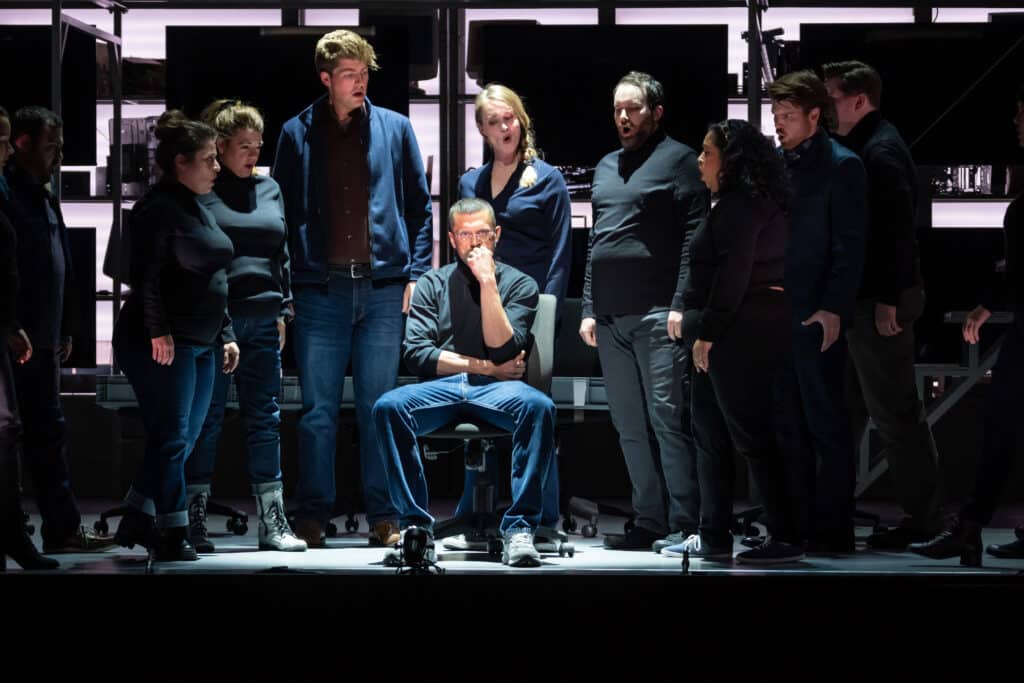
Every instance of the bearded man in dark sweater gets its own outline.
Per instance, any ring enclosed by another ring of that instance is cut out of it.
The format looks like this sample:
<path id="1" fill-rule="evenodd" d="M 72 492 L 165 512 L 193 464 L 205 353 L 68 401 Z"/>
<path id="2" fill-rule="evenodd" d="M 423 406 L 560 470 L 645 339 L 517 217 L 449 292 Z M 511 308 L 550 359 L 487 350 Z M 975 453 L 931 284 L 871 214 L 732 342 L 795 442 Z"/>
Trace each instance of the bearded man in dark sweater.
<path id="1" fill-rule="evenodd" d="M 864 270 L 852 325 L 845 333 L 849 352 L 846 375 L 846 401 L 852 416 L 854 444 L 860 443 L 870 415 L 880 433 L 895 493 L 907 517 L 896 527 L 870 535 L 867 546 L 885 550 L 904 550 L 909 543 L 928 540 L 938 529 L 937 510 L 938 501 L 937 450 L 916 386 L 914 324 L 923 311 L 924 299 L 914 222 L 918 201 L 916 171 L 910 152 L 896 128 L 880 114 L 882 79 L 873 68 L 860 62 L 851 61 L 824 65 L 825 85 L 836 106 L 837 124 L 835 139 L 861 157 L 867 174 L 868 218 Z"/>
<path id="2" fill-rule="evenodd" d="M 591 231 L 583 300 L 583 317 L 579 332 L 585 343 L 597 347 L 607 387 L 610 415 L 617 431 L 632 484 L 635 525 L 626 535 L 605 535 L 605 547 L 627 550 L 655 549 L 679 543 L 697 530 L 699 511 L 699 495 L 688 399 L 688 355 L 681 341 L 683 283 L 686 276 L 689 238 L 708 211 L 708 197 L 699 175 L 696 152 L 666 135 L 659 125 L 664 114 L 662 85 L 648 74 L 631 72 L 620 80 L 614 91 L 614 118 L 622 148 L 604 157 L 595 170 L 592 193 L 594 225 Z"/>

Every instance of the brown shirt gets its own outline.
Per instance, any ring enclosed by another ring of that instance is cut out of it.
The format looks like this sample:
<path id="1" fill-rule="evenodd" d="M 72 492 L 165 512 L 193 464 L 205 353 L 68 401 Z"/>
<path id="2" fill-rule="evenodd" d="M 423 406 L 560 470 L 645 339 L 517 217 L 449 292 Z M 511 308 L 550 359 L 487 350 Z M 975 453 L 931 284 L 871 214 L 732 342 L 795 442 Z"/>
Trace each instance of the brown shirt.
<path id="1" fill-rule="evenodd" d="M 344 128 L 339 124 L 333 110 L 325 119 L 325 146 L 327 163 L 328 211 L 328 261 L 329 265 L 368 264 L 371 260 L 371 251 L 368 215 L 369 174 L 365 148 L 361 135 L 363 112 L 359 110 L 354 112 L 348 124 Z"/>

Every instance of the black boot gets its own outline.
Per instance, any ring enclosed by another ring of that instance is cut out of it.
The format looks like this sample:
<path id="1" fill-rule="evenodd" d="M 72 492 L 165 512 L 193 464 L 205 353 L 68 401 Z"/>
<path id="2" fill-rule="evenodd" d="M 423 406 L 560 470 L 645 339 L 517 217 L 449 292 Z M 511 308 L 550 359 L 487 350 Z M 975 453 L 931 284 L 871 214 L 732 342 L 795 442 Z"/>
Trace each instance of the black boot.
<path id="1" fill-rule="evenodd" d="M 961 565 L 979 567 L 981 563 L 982 542 L 981 537 L 981 525 L 970 520 L 960 518 L 956 518 L 948 529 L 944 530 L 927 542 L 909 544 L 908 549 L 913 553 L 934 559 L 948 559 L 959 555 Z"/>
<path id="2" fill-rule="evenodd" d="M 186 527 L 174 527 L 172 528 L 160 529 L 156 531 L 153 552 L 153 560 L 159 562 L 182 561 L 193 561 L 198 560 L 198 555 L 193 545 L 189 542 Z"/>
<path id="3" fill-rule="evenodd" d="M 51 570 L 59 568 L 59 562 L 40 554 L 25 530 L 25 516 L 21 506 L 19 466 L 17 460 L 17 438 L 11 430 L 0 433 L 0 571 L 5 570 L 6 557 L 9 557 L 25 570 Z"/>

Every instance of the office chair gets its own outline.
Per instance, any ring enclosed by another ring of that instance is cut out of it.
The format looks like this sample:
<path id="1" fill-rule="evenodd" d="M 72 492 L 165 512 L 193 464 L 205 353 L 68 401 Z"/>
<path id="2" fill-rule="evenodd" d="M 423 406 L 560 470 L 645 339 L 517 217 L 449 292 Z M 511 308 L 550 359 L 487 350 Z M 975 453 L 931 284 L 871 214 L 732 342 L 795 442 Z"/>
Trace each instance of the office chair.
<path id="1" fill-rule="evenodd" d="M 479 420 L 459 419 L 433 432 L 420 437 L 422 441 L 453 440 L 462 441 L 465 467 L 480 470 L 473 492 L 473 505 L 470 513 L 436 523 L 434 527 L 435 539 L 462 534 L 473 535 L 487 539 L 487 552 L 492 557 L 501 557 L 502 541 L 498 532 L 503 511 L 496 509 L 496 480 L 492 469 L 481 469 L 485 453 L 492 450 L 494 440 L 512 436 L 509 432 Z M 547 394 L 551 392 L 555 323 L 557 300 L 553 295 L 540 294 L 531 333 L 533 341 L 528 353 L 526 382 L 532 387 Z M 559 556 L 573 555 L 573 549 L 570 544 L 557 542 Z M 432 450 L 425 446 L 423 450 L 425 459 L 434 459 L 440 451 Z M 471 441 L 483 441 L 480 453 L 470 447 Z"/>

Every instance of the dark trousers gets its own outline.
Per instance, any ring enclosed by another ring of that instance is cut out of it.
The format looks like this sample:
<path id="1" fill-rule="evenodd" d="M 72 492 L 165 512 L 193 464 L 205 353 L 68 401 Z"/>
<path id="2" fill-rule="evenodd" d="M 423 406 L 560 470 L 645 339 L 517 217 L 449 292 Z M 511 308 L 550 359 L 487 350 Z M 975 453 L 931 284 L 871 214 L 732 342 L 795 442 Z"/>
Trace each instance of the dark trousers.
<path id="1" fill-rule="evenodd" d="M 237 387 L 240 409 L 245 421 L 247 436 L 247 457 L 250 483 L 254 485 L 280 481 L 280 409 L 278 401 L 281 386 L 279 334 L 275 315 L 263 316 L 233 315 L 232 320 L 240 351 L 239 366 L 233 374 L 226 374 L 217 368 L 210 406 L 192 454 L 187 459 L 185 469 L 187 485 L 209 485 L 212 481 L 229 388 L 233 377 Z"/>
<path id="2" fill-rule="evenodd" d="M 789 308 L 783 293 L 769 290 L 750 294 L 738 310 L 732 326 L 710 350 L 708 373 L 694 372 L 691 382 L 691 405 L 701 493 L 701 534 L 719 543 L 729 543 L 734 481 L 733 449 L 748 462 L 767 514 L 770 533 L 781 540 L 800 542 L 799 532 L 793 528 L 795 511 L 789 489 L 786 466 L 775 435 L 776 386 L 786 365 L 785 357 L 789 350 Z"/>
<path id="3" fill-rule="evenodd" d="M 55 349 L 35 348 L 29 362 L 14 365 L 14 373 L 22 430 L 22 461 L 32 480 L 36 495 L 36 500 L 42 519 L 41 534 L 44 541 L 58 545 L 68 538 L 81 523 L 80 513 L 71 489 L 67 429 L 59 398 L 60 378 L 60 363 Z"/>
<path id="4" fill-rule="evenodd" d="M 143 512 L 154 516 L 157 528 L 184 527 L 187 523 L 184 463 L 196 441 L 209 407 L 215 373 L 221 369 L 222 353 L 214 347 L 176 343 L 173 362 L 165 367 L 152 360 L 150 340 L 120 334 L 115 330 L 113 346 L 118 361 L 133 387 L 146 431 L 146 446 L 144 458 L 126 499 L 128 504 Z"/>
<path id="5" fill-rule="evenodd" d="M 985 420 L 985 427 L 981 454 L 972 493 L 960 516 L 986 526 L 991 520 L 1001 494 L 1010 478 L 1016 453 L 1017 434 L 1024 410 L 1024 314 L 1018 310 L 1017 319 L 1004 336 L 996 363 L 992 370 L 989 405 Z"/>
<path id="6" fill-rule="evenodd" d="M 696 468 L 696 457 L 690 423 L 688 353 L 682 344 L 669 338 L 667 331 L 668 309 L 652 309 L 648 314 L 598 316 L 596 332 L 599 356 L 605 380 L 611 419 L 617 431 L 632 485 L 632 502 L 637 525 L 655 533 L 680 531 L 693 532 L 698 526 L 700 499 Z"/>
<path id="7" fill-rule="evenodd" d="M 782 371 L 777 389 L 780 408 L 776 421 L 779 442 L 787 462 L 791 495 L 797 504 L 796 529 L 803 536 L 848 534 L 852 531 L 855 487 L 855 462 L 848 414 L 843 395 L 846 349 L 843 333 L 827 351 L 821 352 L 823 333 L 821 325 L 802 326 L 798 315 L 791 319 L 791 353 L 784 355 L 788 366 Z"/>
<path id="8" fill-rule="evenodd" d="M 903 509 L 919 525 L 931 527 L 937 512 L 938 498 L 937 450 L 916 386 L 914 367 L 915 351 L 913 324 L 923 307 L 923 293 L 919 287 L 905 291 L 896 313 L 904 332 L 885 338 L 877 332 L 874 321 L 875 301 L 858 301 L 854 324 L 846 333 L 849 354 L 846 375 L 846 399 L 851 415 L 854 444 L 859 445 L 870 416 L 879 431 L 884 447 L 884 453 L 897 498 Z"/>

